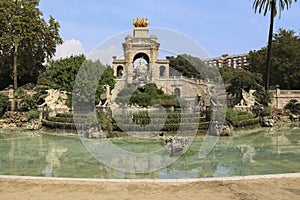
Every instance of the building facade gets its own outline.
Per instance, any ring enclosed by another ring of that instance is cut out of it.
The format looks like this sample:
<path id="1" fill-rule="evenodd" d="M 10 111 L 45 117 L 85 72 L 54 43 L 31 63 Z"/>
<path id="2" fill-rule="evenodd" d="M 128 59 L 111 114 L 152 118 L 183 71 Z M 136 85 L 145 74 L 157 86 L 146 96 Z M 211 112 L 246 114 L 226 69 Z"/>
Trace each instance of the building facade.
<path id="1" fill-rule="evenodd" d="M 204 63 L 209 66 L 222 67 L 229 66 L 235 68 L 242 68 L 249 65 L 248 61 L 247 60 L 247 54 L 240 54 L 234 55 L 224 54 L 220 56 L 215 58 L 211 58 L 203 60 Z"/>
<path id="2" fill-rule="evenodd" d="M 163 90 L 165 94 L 171 94 L 191 101 L 195 101 L 206 92 L 206 86 L 202 81 L 194 79 L 193 80 L 180 76 L 170 76 L 169 60 L 165 59 L 158 59 L 160 44 L 156 35 L 149 35 L 148 23 L 145 19 L 141 18 L 137 20 L 135 20 L 133 34 L 125 37 L 125 41 L 122 45 L 123 49 L 123 59 L 118 59 L 113 56 L 113 63 L 114 75 L 116 78 L 116 84 L 114 90 L 112 90 L 112 102 L 116 98 L 119 92 L 129 84 L 133 84 L 137 87 L 142 87 L 147 84 L 154 83 L 159 88 Z"/>

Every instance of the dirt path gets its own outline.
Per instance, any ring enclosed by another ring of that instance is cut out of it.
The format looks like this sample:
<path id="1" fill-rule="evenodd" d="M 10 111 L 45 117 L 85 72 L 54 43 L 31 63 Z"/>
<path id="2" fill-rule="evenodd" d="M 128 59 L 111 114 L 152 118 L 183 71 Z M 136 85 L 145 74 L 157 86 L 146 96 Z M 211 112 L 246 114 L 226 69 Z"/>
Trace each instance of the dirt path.
<path id="1" fill-rule="evenodd" d="M 113 199 L 120 200 L 127 199 L 142 200 L 169 200 L 174 199 L 178 200 L 182 199 L 186 200 L 191 199 L 224 199 L 232 200 L 237 199 L 244 200 L 267 199 L 300 199 L 300 174 L 296 177 L 271 178 L 232 180 L 222 180 L 187 182 L 147 182 L 143 181 L 135 182 L 127 182 L 97 181 L 75 180 L 32 179 L 20 178 L 0 177 L 0 200 L 54 200 L 98 200 L 102 199 L 113 200 Z"/>

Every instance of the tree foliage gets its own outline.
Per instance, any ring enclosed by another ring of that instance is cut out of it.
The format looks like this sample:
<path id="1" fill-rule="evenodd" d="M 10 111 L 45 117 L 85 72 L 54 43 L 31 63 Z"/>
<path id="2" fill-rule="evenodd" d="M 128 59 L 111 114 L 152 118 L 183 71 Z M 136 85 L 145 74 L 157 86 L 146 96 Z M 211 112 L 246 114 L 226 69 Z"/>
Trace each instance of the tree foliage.
<path id="1" fill-rule="evenodd" d="M 12 84 L 13 76 L 13 58 L 15 54 L 15 49 L 17 46 L 17 75 L 19 86 L 29 82 L 35 83 L 40 72 L 44 70 L 44 66 L 43 63 L 51 58 L 55 53 L 57 45 L 62 43 L 62 40 L 59 34 L 60 25 L 51 15 L 47 23 L 43 18 L 42 13 L 38 8 L 39 0 L 20 0 L 16 1 L 10 0 L 1 0 L 0 4 L 0 75 L 1 89 L 6 87 L 10 84 Z"/>
<path id="2" fill-rule="evenodd" d="M 67 104 L 71 106 L 71 95 L 73 95 L 74 89 L 78 98 L 74 98 L 79 102 L 84 103 L 92 102 L 96 104 L 100 103 L 100 97 L 104 90 L 104 85 L 109 85 L 111 90 L 114 88 L 115 83 L 115 79 L 112 68 L 108 66 L 103 65 L 99 60 L 95 61 L 87 60 L 84 55 L 79 55 L 73 56 L 72 56 L 54 61 L 50 62 L 46 72 L 41 75 L 38 80 L 38 84 L 44 87 L 49 87 L 61 90 L 65 90 L 70 94 L 70 98 Z M 94 97 L 94 102 L 90 99 Z"/>
<path id="3" fill-rule="evenodd" d="M 281 16 L 281 12 L 286 9 L 289 9 L 291 6 L 293 2 L 293 1 L 297 2 L 297 0 L 254 0 L 253 7 L 253 8 L 255 11 L 256 12 L 262 13 L 265 15 L 269 12 L 267 11 L 271 11 L 275 12 L 273 14 L 274 18 L 277 14 L 278 10 L 280 15 L 278 16 Z M 271 10 L 271 7 L 274 3 L 274 10 Z"/>
<path id="4" fill-rule="evenodd" d="M 47 84 L 48 84 L 52 87 L 68 91 L 68 92 L 72 92 L 74 84 L 78 71 L 86 59 L 84 55 L 73 56 L 72 54 L 72 56 L 54 61 L 51 62 L 49 68 L 49 76 L 45 78 L 50 82 L 46 83 Z"/>
<path id="5" fill-rule="evenodd" d="M 75 85 L 75 81 L 77 81 L 75 90 L 78 92 L 79 101 L 85 102 L 89 102 L 89 98 L 95 95 L 95 102 L 97 105 L 100 101 L 100 96 L 104 90 L 104 85 L 109 85 L 111 90 L 114 88 L 115 82 L 115 78 L 113 75 L 113 69 L 109 66 L 105 66 L 99 61 L 95 61 L 87 60 L 84 55 L 80 55 L 74 56 L 72 56 L 54 61 L 50 62 L 49 66 L 47 70 L 38 80 L 38 85 L 45 85 L 54 88 L 67 91 L 72 94 Z"/>
<path id="6" fill-rule="evenodd" d="M 112 67 L 108 66 L 104 66 L 105 69 L 101 75 L 101 77 L 97 86 L 97 88 L 96 93 L 97 93 L 95 101 L 98 103 L 100 102 L 100 96 L 104 91 L 104 85 L 109 85 L 110 89 L 110 90 L 114 89 L 115 83 L 116 83 L 115 78 L 113 74 L 114 74 Z"/>
<path id="7" fill-rule="evenodd" d="M 260 104 L 267 106 L 271 102 L 273 98 L 272 93 L 271 93 L 264 89 L 263 85 L 262 87 L 263 82 L 262 75 L 259 73 L 251 72 L 241 68 L 223 67 L 221 69 L 220 67 L 220 72 L 226 87 L 226 91 L 231 94 L 234 95 L 240 96 L 243 88 L 247 93 L 251 90 L 256 90 L 253 95 L 256 97 L 256 101 Z"/>
<path id="8" fill-rule="evenodd" d="M 241 93 L 241 89 L 245 90 L 245 91 L 249 92 L 250 89 L 257 89 L 261 87 L 262 82 L 262 78 L 260 74 L 250 72 L 241 68 L 223 67 L 219 69 L 224 82 L 225 83 L 227 92 L 233 95 Z"/>
<path id="9" fill-rule="evenodd" d="M 272 69 L 270 72 L 270 85 L 278 85 L 282 89 L 300 89 L 300 37 L 292 30 L 279 29 L 277 33 L 273 36 L 273 55 L 271 60 L 272 64 Z M 257 51 L 250 51 L 248 57 L 249 65 L 247 69 L 252 72 L 257 72 L 262 74 L 265 81 L 267 77 L 266 72 L 266 62 L 265 57 L 267 53 L 267 49 L 268 48 L 264 47 Z"/>
<path id="10" fill-rule="evenodd" d="M 92 107 L 100 102 L 100 96 L 103 92 L 103 85 L 109 85 L 112 90 L 115 85 L 115 79 L 113 75 L 113 71 L 110 66 L 104 66 L 99 60 L 95 61 L 87 60 L 83 54 L 78 56 L 73 56 L 66 58 L 53 62 L 49 68 L 50 72 L 49 79 L 51 84 L 55 86 L 59 89 L 65 90 L 73 94 L 73 99 L 77 104 L 92 104 L 88 106 Z"/>
<path id="11" fill-rule="evenodd" d="M 297 0 L 254 0 L 253 7 L 256 13 L 257 12 L 262 13 L 263 12 L 265 16 L 269 10 L 270 14 L 270 22 L 268 40 L 267 53 L 266 62 L 267 62 L 265 75 L 266 73 L 265 85 L 267 90 L 269 90 L 269 88 L 270 82 L 269 84 L 270 78 L 271 60 L 273 44 L 272 40 L 273 34 L 274 24 L 274 20 L 277 14 L 278 8 L 280 13 L 279 17 L 281 17 L 281 12 L 286 9 L 289 9 L 294 1 L 297 2 Z"/>
<path id="12" fill-rule="evenodd" d="M 38 105 L 37 102 L 37 98 L 36 100 L 35 95 L 28 95 L 30 96 L 26 96 L 22 101 L 20 105 L 21 107 L 21 109 L 22 111 L 37 110 Z"/>
<path id="13" fill-rule="evenodd" d="M 179 55 L 175 58 L 176 57 L 167 57 L 167 58 L 170 62 L 170 76 L 178 76 L 183 75 L 184 77 L 202 79 L 209 81 L 213 81 L 215 83 L 222 83 L 221 77 L 219 73 L 219 71 L 216 67 L 212 67 L 204 64 L 200 58 L 185 54 L 181 54 L 183 55 Z"/>
<path id="14" fill-rule="evenodd" d="M 172 56 L 173 57 L 167 57 L 170 63 L 169 65 L 170 67 L 170 76 L 178 76 L 182 75 L 189 78 L 195 77 L 193 78 L 202 78 L 197 70 L 197 69 L 184 57 L 188 55 L 178 55 L 176 58 Z"/>

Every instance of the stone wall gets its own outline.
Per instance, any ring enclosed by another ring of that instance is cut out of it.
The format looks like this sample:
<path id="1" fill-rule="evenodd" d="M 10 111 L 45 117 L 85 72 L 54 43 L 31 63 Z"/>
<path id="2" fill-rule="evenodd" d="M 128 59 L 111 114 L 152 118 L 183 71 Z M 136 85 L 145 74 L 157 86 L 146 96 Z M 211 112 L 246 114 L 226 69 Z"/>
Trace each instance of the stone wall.
<path id="1" fill-rule="evenodd" d="M 22 112 L 8 111 L 3 115 L 4 119 L 1 119 L 0 122 L 0 128 L 13 128 L 17 127 L 24 128 L 32 130 L 37 130 L 41 128 L 42 126 L 41 121 L 38 119 L 28 119 L 30 118 L 28 112 Z"/>
<path id="2" fill-rule="evenodd" d="M 277 89 L 275 90 L 270 90 L 271 93 L 272 91 L 274 98 L 274 99 L 271 105 L 272 107 L 280 109 L 283 109 L 286 104 L 289 103 L 290 100 L 294 99 L 298 100 L 299 103 L 300 101 L 300 90 L 283 90 Z"/>

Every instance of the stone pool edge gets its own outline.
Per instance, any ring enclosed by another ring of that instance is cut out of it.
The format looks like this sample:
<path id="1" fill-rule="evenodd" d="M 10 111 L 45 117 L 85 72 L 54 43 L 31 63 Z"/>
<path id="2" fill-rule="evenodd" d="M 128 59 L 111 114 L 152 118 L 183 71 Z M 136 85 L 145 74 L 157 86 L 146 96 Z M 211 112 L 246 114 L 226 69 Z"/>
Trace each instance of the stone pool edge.
<path id="1" fill-rule="evenodd" d="M 44 177 L 24 176 L 2 175 L 0 175 L 0 179 L 8 179 L 29 180 L 40 180 L 61 181 L 77 181 L 98 182 L 120 182 L 118 183 L 127 182 L 136 182 L 157 183 L 183 183 L 200 182 L 221 181 L 230 181 L 247 180 L 268 179 L 293 178 L 300 178 L 300 173 L 288 173 L 284 174 L 280 174 L 260 175 L 238 176 L 228 177 L 203 178 L 178 179 L 106 179 L 84 178 L 72 178 L 50 177 Z"/>

